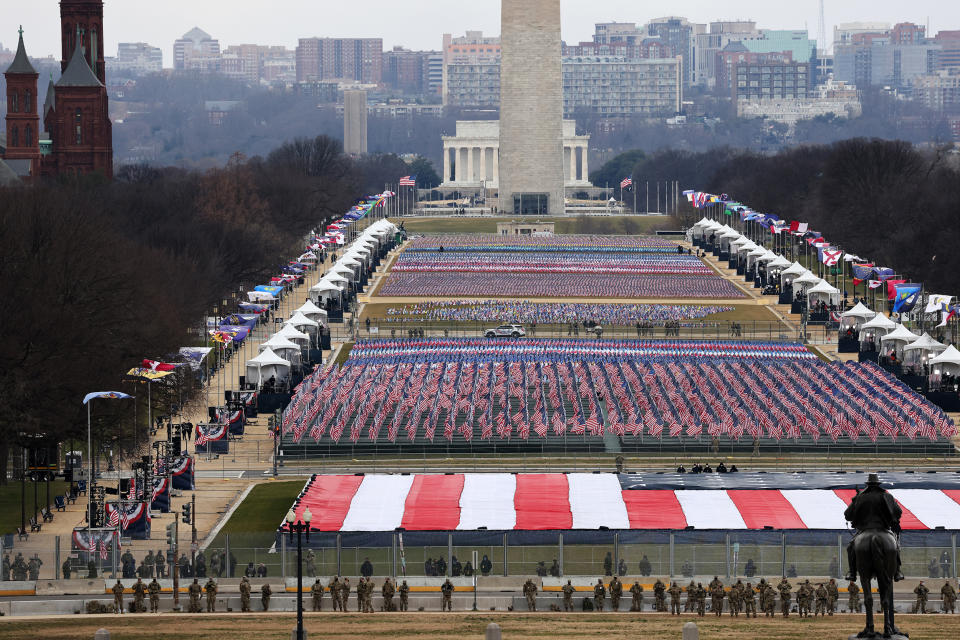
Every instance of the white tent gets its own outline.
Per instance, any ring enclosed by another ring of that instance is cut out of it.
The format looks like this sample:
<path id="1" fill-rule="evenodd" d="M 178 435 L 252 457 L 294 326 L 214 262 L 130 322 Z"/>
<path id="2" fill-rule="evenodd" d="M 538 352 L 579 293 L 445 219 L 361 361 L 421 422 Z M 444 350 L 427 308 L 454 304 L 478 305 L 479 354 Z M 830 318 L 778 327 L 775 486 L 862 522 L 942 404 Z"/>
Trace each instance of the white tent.
<path id="1" fill-rule="evenodd" d="M 285 324 L 293 327 L 298 330 L 311 336 L 315 342 L 319 333 L 320 323 L 317 322 L 308 318 L 303 314 L 298 312 L 293 315 Z"/>
<path id="2" fill-rule="evenodd" d="M 937 356 L 929 360 L 931 367 L 931 373 L 935 375 L 940 375 L 944 374 L 951 375 L 956 375 L 960 374 L 960 352 L 952 344 Z"/>
<path id="3" fill-rule="evenodd" d="M 742 236 L 737 239 L 731 242 L 731 250 L 738 251 L 743 246 L 747 244 L 752 242 L 747 236 Z"/>
<path id="4" fill-rule="evenodd" d="M 285 324 L 281 330 L 276 335 L 284 337 L 296 343 L 305 348 L 309 347 L 310 343 L 310 336 L 307 334 L 300 331 L 289 324 Z"/>
<path id="5" fill-rule="evenodd" d="M 792 281 L 794 288 L 799 287 L 802 291 L 817 284 L 822 280 L 811 272 L 808 271 Z"/>
<path id="6" fill-rule="evenodd" d="M 332 270 L 323 276 L 321 282 L 326 281 L 330 283 L 336 283 L 340 282 L 344 283 L 348 283 L 351 281 L 341 275 L 341 271 L 336 271 Z M 348 274 L 353 272 L 348 268 L 344 267 L 344 268 Z"/>
<path id="7" fill-rule="evenodd" d="M 798 262 L 795 262 L 783 271 L 781 273 L 782 276 L 796 276 L 801 275 L 809 270 L 804 267 Z"/>
<path id="8" fill-rule="evenodd" d="M 877 313 L 873 318 L 860 326 L 860 340 L 861 344 L 868 345 L 867 348 L 861 348 L 861 350 L 868 351 L 875 351 L 878 338 L 896 329 L 897 324 L 881 313 Z"/>
<path id="9" fill-rule="evenodd" d="M 279 334 L 274 334 L 271 338 L 260 345 L 259 349 L 261 352 L 267 349 L 272 350 L 277 356 L 288 360 L 292 365 L 296 366 L 300 364 L 301 358 L 301 347 L 287 338 Z"/>
<path id="10" fill-rule="evenodd" d="M 845 329 L 850 328 L 857 330 L 867 321 L 871 319 L 877 314 L 865 306 L 862 302 L 858 302 L 853 308 L 841 314 L 841 327 Z"/>
<path id="11" fill-rule="evenodd" d="M 737 252 L 740 253 L 748 253 L 757 249 L 759 247 L 752 241 L 748 241 L 747 243 L 742 245 L 738 247 Z"/>
<path id="12" fill-rule="evenodd" d="M 783 257 L 778 255 L 775 259 L 768 264 L 768 269 L 772 270 L 779 271 L 791 266 L 791 264 L 788 260 Z"/>
<path id="13" fill-rule="evenodd" d="M 904 364 L 911 366 L 919 370 L 936 354 L 946 350 L 947 347 L 934 339 L 929 334 L 924 333 L 919 339 L 903 347 L 904 359 Z"/>
<path id="14" fill-rule="evenodd" d="M 288 380 L 290 375 L 291 363 L 278 355 L 268 348 L 254 358 L 246 362 L 246 381 L 255 385 L 259 388 L 272 377 L 277 382 L 284 382 Z"/>
<path id="15" fill-rule="evenodd" d="M 339 260 L 338 263 L 339 264 L 345 265 L 349 267 L 358 266 L 362 266 L 362 262 L 358 261 L 352 256 L 345 256 Z"/>
<path id="16" fill-rule="evenodd" d="M 328 313 L 316 305 L 312 301 L 308 300 L 299 308 L 293 313 L 297 314 L 298 313 L 302 314 L 308 318 L 326 326 Z"/>
<path id="17" fill-rule="evenodd" d="M 892 351 L 901 360 L 903 356 L 903 348 L 907 345 L 917 340 L 919 336 L 913 333 L 902 324 L 898 324 L 894 330 L 880 338 L 883 349 L 888 356 Z"/>
<path id="18" fill-rule="evenodd" d="M 768 250 L 762 255 L 758 257 L 758 261 L 766 263 L 767 262 L 772 262 L 776 260 L 779 256 L 773 252 Z"/>
<path id="19" fill-rule="evenodd" d="M 808 298 L 811 304 L 816 300 L 821 300 L 826 304 L 835 303 L 839 303 L 840 297 L 840 290 L 831 285 L 825 280 L 821 281 L 806 291 Z"/>

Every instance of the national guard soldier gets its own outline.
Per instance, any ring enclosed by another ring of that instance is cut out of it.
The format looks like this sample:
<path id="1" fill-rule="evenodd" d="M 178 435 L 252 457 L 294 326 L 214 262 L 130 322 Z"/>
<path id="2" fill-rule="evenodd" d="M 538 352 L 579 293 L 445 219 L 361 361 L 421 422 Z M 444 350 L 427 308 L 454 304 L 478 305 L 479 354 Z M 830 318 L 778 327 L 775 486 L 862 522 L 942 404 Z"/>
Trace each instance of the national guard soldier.
<path id="1" fill-rule="evenodd" d="M 395 606 L 393 602 L 393 598 L 395 593 L 395 588 L 389 577 L 387 577 L 381 589 L 381 593 L 383 600 L 383 607 L 385 611 L 390 612 L 395 611 Z"/>
<path id="2" fill-rule="evenodd" d="M 573 612 L 573 596 L 575 589 L 572 585 L 572 581 L 568 579 L 568 582 L 562 587 L 563 607 L 563 612 Z"/>
<path id="3" fill-rule="evenodd" d="M 835 579 L 831 578 L 826 586 L 827 596 L 827 611 L 830 616 L 834 615 L 839 597 L 839 591 Z"/>
<path id="4" fill-rule="evenodd" d="M 338 576 L 334 576 L 330 581 L 327 588 L 330 593 L 331 597 L 333 610 L 336 612 L 341 610 L 340 601 L 340 584 Z"/>
<path id="5" fill-rule="evenodd" d="M 855 582 L 851 581 L 847 586 L 848 592 L 848 608 L 851 613 L 861 613 L 860 587 Z"/>
<path id="6" fill-rule="evenodd" d="M 195 577 L 188 589 L 189 599 L 190 603 L 189 608 L 189 613 L 200 613 L 200 598 L 202 590 L 201 586 L 198 583 L 198 581 Z"/>
<path id="7" fill-rule="evenodd" d="M 684 613 L 688 612 L 692 613 L 695 611 L 696 601 L 696 584 L 692 579 L 690 583 L 686 588 L 687 597 L 684 606 Z"/>
<path id="8" fill-rule="evenodd" d="M 809 580 L 807 580 L 799 585 L 797 593 L 798 613 L 799 617 L 809 617 L 810 613 L 809 598 L 811 587 Z"/>
<path id="9" fill-rule="evenodd" d="M 134 586 L 134 611 L 138 613 L 145 612 L 146 610 L 144 603 L 146 592 L 146 585 L 143 584 L 142 580 L 138 578 L 138 579 Z"/>
<path id="10" fill-rule="evenodd" d="M 359 577 L 356 589 L 357 597 L 358 612 L 363 612 L 364 591 L 365 587 L 364 582 L 364 577 Z"/>
<path id="11" fill-rule="evenodd" d="M 528 611 L 536 611 L 536 597 L 537 589 L 532 579 L 528 578 L 522 587 L 522 591 L 526 599 Z"/>
<path id="12" fill-rule="evenodd" d="M 28 569 L 21 553 L 17 553 L 12 567 L 13 577 L 14 581 L 25 581 L 27 578 L 27 573 Z"/>
<path id="13" fill-rule="evenodd" d="M 641 612 L 643 609 L 643 586 L 635 579 L 635 583 L 629 588 L 632 595 L 632 600 L 631 611 Z"/>
<path id="14" fill-rule="evenodd" d="M 716 575 L 709 585 L 709 590 L 711 598 L 711 609 L 717 617 L 722 615 L 724 597 L 724 589 L 723 584 Z"/>
<path id="15" fill-rule="evenodd" d="M 791 595 L 792 587 L 784 576 L 777 588 L 780 593 L 781 603 L 781 612 L 784 618 L 789 616 L 791 600 Z"/>
<path id="16" fill-rule="evenodd" d="M 921 614 L 926 614 L 926 607 L 929 590 L 921 580 L 918 585 L 914 590 L 916 597 L 915 612 Z"/>
<path id="17" fill-rule="evenodd" d="M 441 587 L 442 597 L 442 611 L 448 611 L 452 612 L 452 596 L 455 589 L 449 578 L 448 577 Z"/>
<path id="18" fill-rule="evenodd" d="M 28 565 L 28 572 L 29 580 L 34 581 L 39 580 L 39 573 L 40 567 L 43 563 L 39 556 L 35 555 L 34 557 L 30 558 Z"/>
<path id="19" fill-rule="evenodd" d="M 674 581 L 668 591 L 670 598 L 670 614 L 680 616 L 680 599 L 682 592 L 682 588 Z"/>
<path id="20" fill-rule="evenodd" d="M 309 549 L 306 555 L 306 574 L 311 577 L 315 577 L 316 572 L 315 565 L 315 554 L 313 550 Z"/>
<path id="21" fill-rule="evenodd" d="M 696 589 L 697 615 L 700 617 L 705 617 L 706 601 L 707 590 L 698 581 Z"/>
<path id="22" fill-rule="evenodd" d="M 764 612 L 767 617 L 774 617 L 775 611 L 775 607 L 776 593 L 771 583 L 766 583 L 764 587 L 765 598 L 764 607 Z"/>
<path id="23" fill-rule="evenodd" d="M 731 617 L 738 617 L 740 612 L 742 591 L 743 587 L 742 583 L 739 579 L 731 588 L 728 597 L 728 604 L 729 612 Z"/>
<path id="24" fill-rule="evenodd" d="M 155 561 L 156 571 L 155 575 L 160 578 L 164 578 L 166 575 L 166 561 L 165 556 L 162 550 L 159 550 L 155 556 Z"/>
<path id="25" fill-rule="evenodd" d="M 606 597 L 606 589 L 603 583 L 602 579 L 598 579 L 597 583 L 594 587 L 594 611 L 603 611 L 604 602 Z"/>
<path id="26" fill-rule="evenodd" d="M 616 612 L 619 611 L 619 605 L 623 590 L 622 583 L 615 575 L 611 580 L 609 587 L 612 611 Z"/>
<path id="27" fill-rule="evenodd" d="M 11 577 L 11 572 L 12 566 L 9 554 L 5 554 L 3 557 L 2 566 L 2 581 L 10 581 Z M 69 579 L 69 575 L 65 571 L 65 579 Z"/>
<path id="28" fill-rule="evenodd" d="M 215 608 L 217 591 L 217 585 L 210 577 L 204 588 L 206 595 L 207 612 L 215 612 Z"/>
<path id="29" fill-rule="evenodd" d="M 124 588 L 119 578 L 112 588 L 112 592 L 114 597 L 114 606 L 117 613 L 122 614 L 123 612 L 123 598 Z"/>
<path id="30" fill-rule="evenodd" d="M 349 596 L 351 591 L 351 587 L 349 582 L 349 578 L 345 577 L 340 583 L 340 601 L 341 611 L 346 612 Z"/>
<path id="31" fill-rule="evenodd" d="M 822 583 L 819 583 L 815 592 L 816 600 L 814 616 L 820 615 L 822 617 L 826 614 L 829 595 L 827 590 Z"/>
<path id="32" fill-rule="evenodd" d="M 399 588 L 400 610 L 405 612 L 408 611 L 409 591 L 409 587 L 406 580 L 403 580 Z"/>
<path id="33" fill-rule="evenodd" d="M 368 613 L 374 613 L 373 603 L 373 597 L 375 585 L 372 579 L 368 577 L 365 581 L 363 592 L 363 612 Z"/>
<path id="34" fill-rule="evenodd" d="M 148 586 L 148 592 L 150 601 L 151 613 L 159 613 L 159 596 L 161 588 L 155 577 Z"/>
<path id="35" fill-rule="evenodd" d="M 146 575 L 142 577 L 150 577 L 154 576 L 155 568 L 155 561 L 154 556 L 152 551 L 148 551 L 147 555 L 144 558 L 143 562 L 141 566 L 144 567 Z"/>
<path id="36" fill-rule="evenodd" d="M 747 618 L 751 618 L 751 613 L 753 614 L 753 618 L 757 618 L 756 603 L 756 593 L 753 588 L 752 583 L 748 582 L 742 592 L 742 600 L 744 607 L 744 611 Z"/>
<path id="37" fill-rule="evenodd" d="M 655 607 L 655 611 L 660 612 L 664 612 L 667 610 L 666 606 L 665 597 L 666 585 L 658 578 L 654 585 Z"/>
<path id="38" fill-rule="evenodd" d="M 955 613 L 956 593 L 949 581 L 946 581 L 941 589 L 942 603 L 942 609 L 944 613 Z"/>
<path id="39" fill-rule="evenodd" d="M 241 596 L 241 612 L 250 612 L 251 610 L 250 606 L 251 586 L 249 580 L 246 576 L 242 576 L 239 588 Z"/>
<path id="40" fill-rule="evenodd" d="M 270 599 L 272 594 L 272 590 L 269 583 L 265 583 L 261 589 L 261 603 L 264 612 L 269 610 Z"/>
<path id="41" fill-rule="evenodd" d="M 313 611 L 317 612 L 322 610 L 322 599 L 324 591 L 323 585 L 320 583 L 320 579 L 318 577 L 311 587 L 311 592 L 313 608 Z"/>

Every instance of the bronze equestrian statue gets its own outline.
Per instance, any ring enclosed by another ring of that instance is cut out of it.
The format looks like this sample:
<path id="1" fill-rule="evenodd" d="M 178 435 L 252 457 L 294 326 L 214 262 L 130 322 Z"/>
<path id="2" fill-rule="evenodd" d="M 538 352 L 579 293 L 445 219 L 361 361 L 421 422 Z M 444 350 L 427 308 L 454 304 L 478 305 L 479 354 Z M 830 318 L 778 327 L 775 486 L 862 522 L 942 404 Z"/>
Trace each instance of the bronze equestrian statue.
<path id="1" fill-rule="evenodd" d="M 874 629 L 871 579 L 877 579 L 880 602 L 884 617 L 883 638 L 890 638 L 895 635 L 908 636 L 894 625 L 894 611 L 893 586 L 896 580 L 901 580 L 898 538 L 902 510 L 891 495 L 880 486 L 878 475 L 872 472 L 868 477 L 865 489 L 856 495 L 844 515 L 857 531 L 848 548 L 850 572 L 847 577 L 851 580 L 860 575 L 866 613 L 866 626 L 856 637 L 861 638 L 874 638 L 878 636 Z"/>

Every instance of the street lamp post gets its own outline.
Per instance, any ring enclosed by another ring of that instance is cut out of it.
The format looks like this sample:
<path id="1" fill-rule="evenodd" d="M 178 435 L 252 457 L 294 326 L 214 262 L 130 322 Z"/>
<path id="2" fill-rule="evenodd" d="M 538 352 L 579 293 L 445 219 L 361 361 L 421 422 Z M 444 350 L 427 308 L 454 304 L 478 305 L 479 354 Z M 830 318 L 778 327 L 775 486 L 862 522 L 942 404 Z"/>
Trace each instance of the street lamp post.
<path id="1" fill-rule="evenodd" d="M 286 521 L 289 531 L 289 539 L 292 544 L 296 532 L 297 550 L 297 623 L 295 640 L 308 640 L 303 627 L 302 577 L 302 534 L 306 533 L 306 539 L 309 543 L 310 525 L 312 515 L 308 507 L 303 513 L 301 522 L 295 522 L 296 516 L 291 507 L 286 516 Z"/>

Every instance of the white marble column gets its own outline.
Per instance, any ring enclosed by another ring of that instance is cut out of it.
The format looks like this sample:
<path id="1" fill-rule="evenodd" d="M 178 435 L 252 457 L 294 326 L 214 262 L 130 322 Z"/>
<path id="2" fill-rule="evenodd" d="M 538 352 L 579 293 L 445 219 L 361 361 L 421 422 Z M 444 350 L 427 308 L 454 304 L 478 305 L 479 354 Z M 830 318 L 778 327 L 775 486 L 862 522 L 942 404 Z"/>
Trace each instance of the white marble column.
<path id="1" fill-rule="evenodd" d="M 470 183 L 475 180 L 474 175 L 474 148 L 471 146 L 466 148 L 467 156 L 467 161 L 466 174 L 464 182 Z"/>
<path id="2" fill-rule="evenodd" d="M 468 155 L 466 147 L 458 147 L 458 162 L 456 172 L 456 182 L 461 183 L 465 183 L 468 179 Z"/>
<path id="3" fill-rule="evenodd" d="M 499 173 L 499 147 L 493 147 L 493 167 L 491 179 L 495 182 L 499 189 L 499 183 L 500 178 Z"/>
<path id="4" fill-rule="evenodd" d="M 443 151 L 443 183 L 449 183 L 451 178 L 451 169 L 450 148 L 448 144 L 444 142 Z"/>
<path id="5" fill-rule="evenodd" d="M 569 172 L 569 182 L 576 182 L 577 178 L 577 147 L 571 145 L 570 149 Z"/>
<path id="6" fill-rule="evenodd" d="M 582 147 L 582 180 L 585 182 L 589 181 L 589 174 L 588 153 L 589 151 L 588 144 L 584 143 Z"/>

